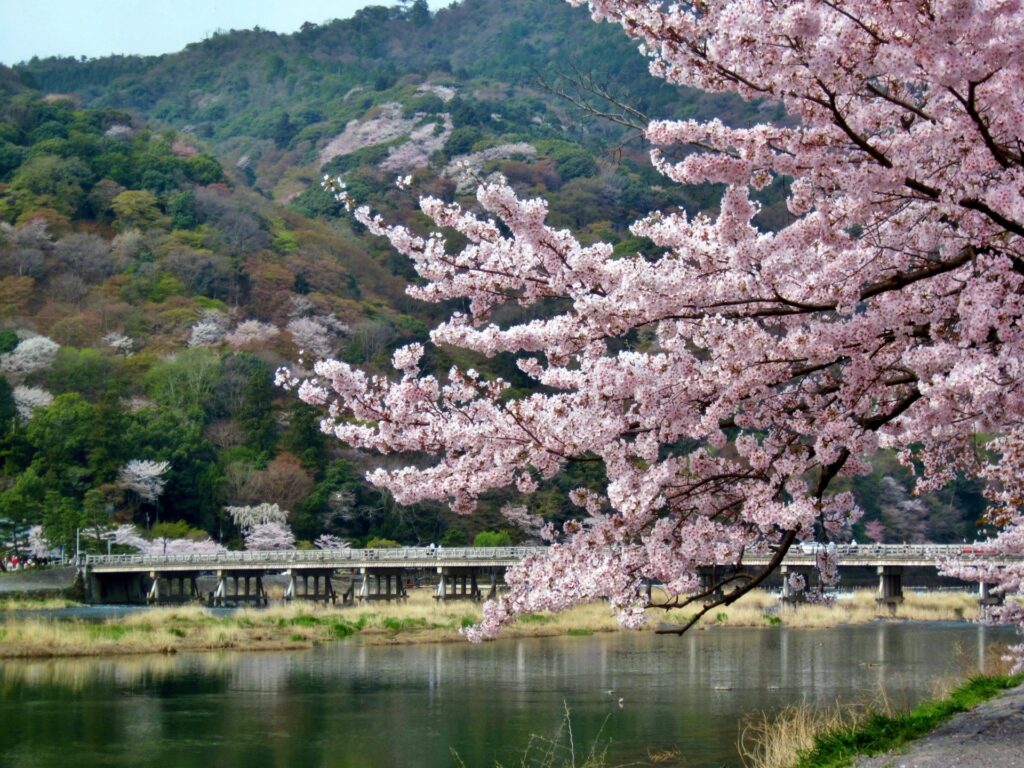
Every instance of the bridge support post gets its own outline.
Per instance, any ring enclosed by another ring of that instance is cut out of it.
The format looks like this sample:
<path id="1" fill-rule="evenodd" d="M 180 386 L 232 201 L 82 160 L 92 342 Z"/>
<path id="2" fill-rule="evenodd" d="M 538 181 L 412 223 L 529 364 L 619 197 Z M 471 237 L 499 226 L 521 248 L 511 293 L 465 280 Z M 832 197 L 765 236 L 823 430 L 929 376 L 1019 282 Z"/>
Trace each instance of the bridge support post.
<path id="1" fill-rule="evenodd" d="M 991 585 L 987 582 L 981 581 L 979 583 L 978 602 L 982 609 L 1001 605 L 1005 602 L 1003 593 L 991 594 Z"/>
<path id="2" fill-rule="evenodd" d="M 879 583 L 878 596 L 875 601 L 882 605 L 887 605 L 890 614 L 894 614 L 898 605 L 902 604 L 904 600 L 902 588 L 902 582 L 903 566 L 878 566 Z"/>
<path id="3" fill-rule="evenodd" d="M 435 600 L 444 601 L 447 596 L 447 592 L 446 569 L 438 565 L 437 572 L 439 575 L 438 583 L 434 595 Z"/>
<path id="4" fill-rule="evenodd" d="M 480 586 L 480 569 L 476 567 L 454 569 L 450 567 L 438 566 L 439 581 L 434 594 L 434 598 L 441 601 L 463 599 L 469 599 L 475 601 L 483 600 L 484 596 Z M 497 592 L 497 580 L 496 569 L 491 568 L 491 583 L 488 598 L 493 598 Z M 403 587 L 402 597 L 407 597 Z"/>
<path id="5" fill-rule="evenodd" d="M 222 570 L 218 570 L 216 574 L 217 578 L 217 585 L 215 590 L 212 594 L 211 602 L 213 606 L 224 606 L 227 593 L 227 578 L 225 574 Z"/>

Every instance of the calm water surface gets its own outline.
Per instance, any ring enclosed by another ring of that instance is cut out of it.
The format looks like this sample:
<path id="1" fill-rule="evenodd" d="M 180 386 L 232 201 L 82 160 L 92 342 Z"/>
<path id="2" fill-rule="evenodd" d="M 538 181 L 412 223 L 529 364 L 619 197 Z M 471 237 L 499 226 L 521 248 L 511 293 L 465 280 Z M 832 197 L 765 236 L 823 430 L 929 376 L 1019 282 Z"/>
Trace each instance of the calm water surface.
<path id="1" fill-rule="evenodd" d="M 295 767 L 353 768 L 365 766 L 451 768 L 455 749 L 468 766 L 493 766 L 495 760 L 516 765 L 532 734 L 552 736 L 569 706 L 576 744 L 589 744 L 600 734 L 610 742 L 610 763 L 646 758 L 649 750 L 678 748 L 688 768 L 737 767 L 736 745 L 739 723 L 747 713 L 806 700 L 823 704 L 873 695 L 884 686 L 896 703 L 911 703 L 928 694 L 937 680 L 993 661 L 993 645 L 1013 640 L 1013 633 L 968 625 L 880 624 L 823 630 L 773 629 L 712 629 L 677 638 L 626 633 L 576 638 L 509 640 L 481 645 L 364 646 L 348 641 L 298 653 L 204 654 L 141 658 L 0 662 L 0 765 L 21 767 L 66 765 L 228 768 Z"/>

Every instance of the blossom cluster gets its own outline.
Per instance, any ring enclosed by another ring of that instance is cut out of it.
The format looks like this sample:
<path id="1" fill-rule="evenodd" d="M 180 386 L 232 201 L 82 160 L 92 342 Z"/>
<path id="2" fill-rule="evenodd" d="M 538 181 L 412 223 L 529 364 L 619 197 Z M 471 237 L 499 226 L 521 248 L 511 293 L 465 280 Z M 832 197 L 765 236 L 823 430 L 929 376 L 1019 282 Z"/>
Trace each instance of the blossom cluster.
<path id="1" fill-rule="evenodd" d="M 507 382 L 464 368 L 424 374 L 423 347 L 415 343 L 393 353 L 394 377 L 372 375 L 337 360 L 322 360 L 298 388 L 301 399 L 326 409 L 324 429 L 352 447 L 410 455 L 409 467 L 371 471 L 369 478 L 406 504 L 436 498 L 465 513 L 489 490 L 512 487 L 527 495 L 572 461 L 600 461 L 608 483 L 572 497 L 583 509 L 548 552 L 509 571 L 510 592 L 488 606 L 473 639 L 491 635 L 516 615 L 606 597 L 626 626 L 643 621 L 646 583 L 661 582 L 671 595 L 701 593 L 698 569 L 713 564 L 741 565 L 749 552 L 771 553 L 770 569 L 801 539 L 841 539 L 861 514 L 851 496 L 830 490 L 836 477 L 864 472 L 871 452 L 887 446 L 920 471 L 919 489 L 937 488 L 959 473 L 986 476 L 993 484 L 1002 551 L 1021 544 L 1024 387 L 1024 8 L 1006 0 L 922 4 L 908 0 L 713 0 L 690 4 L 621 0 L 589 0 L 594 18 L 616 22 L 641 43 L 653 73 L 675 84 L 781 103 L 787 120 L 737 128 L 716 120 L 654 121 L 646 128 L 655 167 L 674 183 L 725 185 L 717 216 L 654 211 L 632 225 L 633 234 L 652 240 L 659 254 L 614 258 L 610 243 L 583 244 L 568 231 L 548 226 L 545 201 L 521 198 L 499 178 L 479 186 L 476 211 L 429 197 L 420 206 L 436 229 L 426 237 L 387 222 L 364 206 L 353 215 L 412 261 L 420 280 L 407 291 L 415 298 L 459 308 L 431 332 L 431 341 L 489 356 L 510 355 L 537 386 L 531 394 L 512 393 Z M 785 179 L 792 222 L 773 232 L 757 229 L 753 191 Z M 1019 590 L 1019 572 L 1006 568 L 989 574 L 1008 590 Z M 535 308 L 527 320 L 497 322 L 505 306 Z M 975 436 L 980 433 L 1008 435 L 980 456 Z M 826 556 L 819 564 L 827 580 L 836 564 Z M 737 593 L 701 603 L 704 612 Z"/>

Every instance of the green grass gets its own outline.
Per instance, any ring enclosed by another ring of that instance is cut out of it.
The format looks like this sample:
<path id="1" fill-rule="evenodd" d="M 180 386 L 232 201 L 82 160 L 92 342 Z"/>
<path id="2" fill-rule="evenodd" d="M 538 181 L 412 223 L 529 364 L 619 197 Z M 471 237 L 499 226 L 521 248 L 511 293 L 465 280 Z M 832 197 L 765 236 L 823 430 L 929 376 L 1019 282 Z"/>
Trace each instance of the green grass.
<path id="1" fill-rule="evenodd" d="M 794 768 L 841 768 L 851 765 L 854 758 L 863 755 L 875 755 L 893 750 L 932 731 L 958 713 L 966 711 L 1024 681 L 1024 675 L 1002 676 L 987 676 L 979 675 L 969 679 L 967 683 L 955 689 L 945 698 L 926 702 L 905 713 L 890 715 L 872 714 L 858 727 L 828 733 L 818 736 L 812 749 L 801 755 Z"/>
<path id="2" fill-rule="evenodd" d="M 411 629 L 426 628 L 428 625 L 426 619 L 422 618 L 403 618 L 385 617 L 382 622 L 383 626 L 392 632 L 399 632 Z"/>
<path id="3" fill-rule="evenodd" d="M 127 627 L 116 624 L 108 624 L 94 624 L 88 625 L 88 632 L 91 638 L 101 640 L 118 640 L 124 637 L 130 631 Z"/>
<path id="4" fill-rule="evenodd" d="M 594 635 L 593 630 L 584 628 L 572 628 L 567 631 L 567 635 L 576 637 L 589 636 Z"/>

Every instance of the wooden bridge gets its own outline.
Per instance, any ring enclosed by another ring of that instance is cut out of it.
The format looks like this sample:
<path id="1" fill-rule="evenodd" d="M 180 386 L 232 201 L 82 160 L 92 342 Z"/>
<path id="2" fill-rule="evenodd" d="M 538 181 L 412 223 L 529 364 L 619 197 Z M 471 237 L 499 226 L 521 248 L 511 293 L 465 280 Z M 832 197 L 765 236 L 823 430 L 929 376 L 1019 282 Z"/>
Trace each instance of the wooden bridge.
<path id="1" fill-rule="evenodd" d="M 343 601 L 405 600 L 408 585 L 427 574 L 436 579 L 435 597 L 439 600 L 467 599 L 478 600 L 495 595 L 506 568 L 533 554 L 544 554 L 544 547 L 456 548 L 411 548 L 262 551 L 229 552 L 206 555 L 89 555 L 82 558 L 80 569 L 88 601 L 96 603 L 161 603 L 200 600 L 216 605 L 267 605 L 265 577 L 284 576 L 286 600 Z M 891 604 L 902 600 L 902 574 L 905 567 L 933 567 L 946 558 L 987 559 L 991 553 L 984 545 L 838 545 L 840 567 L 875 567 L 879 574 L 879 600 Z M 814 568 L 818 544 L 794 545 L 782 563 L 783 576 L 795 572 L 810 575 Z M 745 566 L 767 565 L 768 555 L 744 557 Z M 198 584 L 202 577 L 215 587 L 203 595 Z M 728 565 L 705 569 L 709 579 Z M 788 596 L 788 579 L 783 579 L 784 598 Z M 988 597 L 986 584 L 979 586 L 983 597 Z"/>

